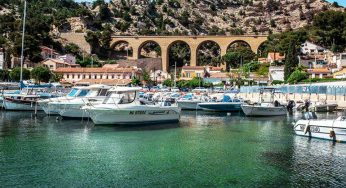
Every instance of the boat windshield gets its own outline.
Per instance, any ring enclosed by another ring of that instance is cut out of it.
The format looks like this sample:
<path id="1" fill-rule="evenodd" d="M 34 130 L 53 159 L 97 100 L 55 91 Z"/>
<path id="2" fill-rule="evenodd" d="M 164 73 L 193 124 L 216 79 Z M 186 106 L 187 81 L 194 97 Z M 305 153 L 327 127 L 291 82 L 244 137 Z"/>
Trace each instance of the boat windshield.
<path id="1" fill-rule="evenodd" d="M 83 89 L 79 92 L 78 97 L 83 97 L 87 95 L 89 91 L 90 90 Z"/>
<path id="2" fill-rule="evenodd" d="M 119 103 L 120 104 L 127 104 L 131 103 L 135 100 L 136 96 L 136 92 L 125 92 L 127 93 L 123 93 L 123 95 Z"/>
<path id="3" fill-rule="evenodd" d="M 111 92 L 104 101 L 103 104 L 114 104 L 112 103 L 119 104 L 128 104 L 133 102 L 136 98 L 136 92 Z"/>
<path id="4" fill-rule="evenodd" d="M 98 95 L 99 90 L 90 90 L 87 94 L 86 96 L 89 97 L 93 97 Z"/>
<path id="5" fill-rule="evenodd" d="M 75 89 L 72 89 L 68 95 L 68 96 L 73 97 L 77 94 L 78 90 L 79 89 L 73 88 Z"/>

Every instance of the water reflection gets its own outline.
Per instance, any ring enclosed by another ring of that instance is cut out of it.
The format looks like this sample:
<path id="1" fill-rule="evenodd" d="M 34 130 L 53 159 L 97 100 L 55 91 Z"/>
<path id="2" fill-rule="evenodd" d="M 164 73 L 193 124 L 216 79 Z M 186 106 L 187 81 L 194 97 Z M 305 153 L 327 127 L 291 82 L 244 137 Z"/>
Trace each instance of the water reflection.
<path id="1" fill-rule="evenodd" d="M 16 186 L 31 185 L 32 180 L 46 180 L 40 185 L 51 186 L 67 186 L 75 182 L 80 182 L 79 186 L 89 186 L 97 184 L 107 186 L 118 185 L 139 186 L 137 185 L 154 186 L 227 186 L 254 187 L 319 187 L 331 186 L 336 187 L 346 185 L 346 144 L 334 144 L 328 141 L 295 136 L 292 127 L 292 122 L 300 118 L 300 113 L 285 117 L 248 117 L 235 113 L 229 114 L 198 111 L 191 111 L 183 112 L 180 123 L 145 125 L 117 126 L 96 126 L 89 120 L 57 120 L 55 116 L 45 116 L 42 112 L 35 116 L 29 112 L 8 112 L 2 111 L 0 115 L 0 173 L 12 177 L 0 176 L 1 186 Z M 317 114 L 321 118 L 336 118 L 339 113 Z"/>

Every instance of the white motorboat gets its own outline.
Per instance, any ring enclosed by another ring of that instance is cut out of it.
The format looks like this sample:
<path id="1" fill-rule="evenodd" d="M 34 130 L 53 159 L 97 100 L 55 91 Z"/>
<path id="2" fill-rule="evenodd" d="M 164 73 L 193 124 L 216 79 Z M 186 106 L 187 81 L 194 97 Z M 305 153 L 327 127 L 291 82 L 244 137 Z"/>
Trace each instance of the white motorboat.
<path id="1" fill-rule="evenodd" d="M 91 105 L 87 105 L 82 108 L 86 110 L 92 120 L 96 124 L 137 124 L 156 123 L 171 122 L 175 122 L 179 121 L 180 117 L 180 108 L 176 106 L 173 106 L 166 102 L 162 102 L 154 105 L 143 105 L 139 103 L 138 97 L 138 93 L 141 88 L 127 87 L 116 87 L 109 90 L 110 93 L 102 103 L 103 104 Z"/>
<path id="2" fill-rule="evenodd" d="M 246 116 L 282 116 L 287 115 L 287 110 L 286 106 L 280 104 L 278 101 L 274 100 L 276 88 L 262 88 L 260 91 L 260 95 L 259 99 L 260 99 L 259 103 L 251 104 L 247 104 L 245 103 L 241 105 L 241 107 Z M 269 100 L 263 96 L 265 93 L 269 94 Z"/>
<path id="3" fill-rule="evenodd" d="M 14 110 L 33 111 L 42 110 L 42 109 L 37 103 L 38 100 L 51 98 L 58 97 L 57 95 L 45 91 L 45 88 L 24 88 L 26 89 L 22 89 L 19 93 L 15 93 L 6 95 L 3 95 L 3 107 L 7 110 Z"/>
<path id="4" fill-rule="evenodd" d="M 104 100 L 108 93 L 108 90 L 112 87 L 110 86 L 104 85 L 100 85 L 96 84 L 98 85 L 92 85 L 85 88 L 88 92 L 86 95 L 73 98 L 73 99 L 66 100 L 55 102 L 50 102 L 49 104 L 55 105 L 60 107 L 59 114 L 61 116 L 64 118 L 89 118 L 88 114 L 86 114 L 84 110 L 80 109 L 87 104 L 92 105 L 101 103 Z"/>
<path id="5" fill-rule="evenodd" d="M 38 103 L 45 113 L 49 115 L 59 115 L 59 112 L 61 108 L 61 104 L 60 106 L 59 102 L 67 101 L 75 98 L 82 97 L 86 96 L 88 94 L 89 90 L 87 87 L 83 86 L 79 86 L 77 87 L 73 87 L 69 93 L 65 96 L 55 98 L 51 98 L 47 99 L 39 100 Z"/>
<path id="6" fill-rule="evenodd" d="M 241 111 L 241 104 L 243 103 L 242 99 L 238 98 L 237 96 L 237 92 L 233 93 L 230 93 L 226 94 L 226 93 L 222 96 L 222 100 L 220 101 L 212 101 L 200 103 L 197 105 L 204 110 L 208 111 L 221 112 L 236 112 Z"/>
<path id="7" fill-rule="evenodd" d="M 346 142 L 346 116 L 341 116 L 336 119 L 332 120 L 323 120 L 311 119 L 301 120 L 297 121 L 294 125 L 294 128 L 295 134 L 308 137 L 329 140 L 337 142 Z M 312 112 L 307 112 L 310 113 Z"/>
<path id="8" fill-rule="evenodd" d="M 183 110 L 202 110 L 202 108 L 197 104 L 201 103 L 206 102 L 210 99 L 209 98 L 207 95 L 200 95 L 198 96 L 192 93 L 189 93 L 187 94 L 181 98 L 177 100 L 178 107 L 179 107 Z"/>

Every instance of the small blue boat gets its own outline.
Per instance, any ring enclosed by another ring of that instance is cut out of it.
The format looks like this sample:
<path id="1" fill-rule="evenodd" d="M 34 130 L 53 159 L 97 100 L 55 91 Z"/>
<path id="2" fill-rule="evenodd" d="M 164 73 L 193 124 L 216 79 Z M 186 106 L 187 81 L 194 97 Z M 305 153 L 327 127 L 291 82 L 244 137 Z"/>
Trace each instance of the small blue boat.
<path id="1" fill-rule="evenodd" d="M 234 98 L 229 97 L 231 96 L 225 95 L 224 96 L 221 102 L 213 102 L 199 103 L 198 106 L 204 110 L 208 111 L 227 112 L 236 112 L 241 111 L 241 106 L 242 102 L 240 99 Z"/>

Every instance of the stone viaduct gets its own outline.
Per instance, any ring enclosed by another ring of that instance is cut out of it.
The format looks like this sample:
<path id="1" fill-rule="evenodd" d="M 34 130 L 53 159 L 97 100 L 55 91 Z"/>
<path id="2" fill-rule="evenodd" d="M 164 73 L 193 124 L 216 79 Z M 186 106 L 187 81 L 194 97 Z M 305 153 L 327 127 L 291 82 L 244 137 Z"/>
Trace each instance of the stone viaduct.
<path id="1" fill-rule="evenodd" d="M 228 48 L 233 44 L 238 42 L 242 42 L 247 44 L 256 54 L 258 49 L 267 39 L 267 35 L 235 35 L 233 36 L 112 36 L 111 48 L 120 43 L 128 43 L 132 48 L 133 52 L 133 56 L 128 58 L 135 60 L 139 58 L 142 47 L 146 44 L 151 42 L 159 45 L 161 49 L 162 65 L 163 71 L 167 71 L 169 64 L 169 50 L 172 45 L 178 42 L 184 42 L 190 47 L 191 53 L 190 66 L 197 66 L 197 53 L 200 46 L 206 42 L 215 42 L 219 46 L 221 53 L 220 55 L 222 56 L 226 53 Z M 225 69 L 226 65 L 221 66 Z"/>

